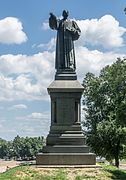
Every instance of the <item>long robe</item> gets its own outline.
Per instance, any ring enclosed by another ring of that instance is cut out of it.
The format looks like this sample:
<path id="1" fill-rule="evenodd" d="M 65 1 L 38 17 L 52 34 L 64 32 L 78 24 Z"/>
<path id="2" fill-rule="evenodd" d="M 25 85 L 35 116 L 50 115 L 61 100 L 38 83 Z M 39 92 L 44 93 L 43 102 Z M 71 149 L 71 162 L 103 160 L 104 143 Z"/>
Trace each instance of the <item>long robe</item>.
<path id="1" fill-rule="evenodd" d="M 49 24 L 51 28 L 57 30 L 57 34 L 56 49 L 56 56 L 55 67 L 57 70 L 58 71 L 67 70 L 71 70 L 75 71 L 76 68 L 75 57 L 74 43 L 73 41 L 78 39 L 80 35 L 80 31 L 81 32 L 78 26 L 75 21 L 71 21 L 67 19 L 57 20 L 56 17 L 51 18 L 49 20 Z"/>

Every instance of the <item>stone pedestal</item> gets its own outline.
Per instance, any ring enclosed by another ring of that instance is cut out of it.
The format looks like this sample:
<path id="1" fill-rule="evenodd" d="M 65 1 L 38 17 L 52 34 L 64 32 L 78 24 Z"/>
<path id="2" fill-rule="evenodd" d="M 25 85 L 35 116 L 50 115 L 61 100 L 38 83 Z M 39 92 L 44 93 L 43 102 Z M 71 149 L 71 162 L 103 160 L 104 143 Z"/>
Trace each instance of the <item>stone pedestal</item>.
<path id="1" fill-rule="evenodd" d="M 64 74 L 56 74 L 55 80 L 51 84 L 48 88 L 48 93 L 50 94 L 51 102 L 51 122 L 50 131 L 47 137 L 46 141 L 46 145 L 47 146 L 43 147 L 42 153 L 38 154 L 36 158 L 36 164 L 39 165 L 95 165 L 96 161 L 95 154 L 89 153 L 89 147 L 86 145 L 85 138 L 82 132 L 80 121 L 80 104 L 81 96 L 83 92 L 83 87 L 76 79 L 76 74 L 71 75 L 73 74 L 66 75 L 66 73 L 62 73 Z"/>

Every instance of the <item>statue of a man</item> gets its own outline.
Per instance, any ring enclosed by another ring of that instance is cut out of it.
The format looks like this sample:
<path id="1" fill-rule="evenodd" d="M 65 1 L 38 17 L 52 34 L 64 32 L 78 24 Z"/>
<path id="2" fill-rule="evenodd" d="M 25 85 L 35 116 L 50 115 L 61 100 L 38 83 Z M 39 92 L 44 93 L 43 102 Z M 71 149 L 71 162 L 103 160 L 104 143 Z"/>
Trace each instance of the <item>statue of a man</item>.
<path id="1" fill-rule="evenodd" d="M 62 17 L 63 15 L 63 19 L 57 19 L 57 17 L 52 13 L 50 13 L 49 24 L 50 28 L 54 30 L 57 30 L 57 34 L 56 51 L 56 60 L 55 64 L 57 71 L 68 70 L 75 71 L 76 67 L 75 60 L 75 56 L 74 45 L 73 41 L 77 40 L 79 38 L 81 31 L 78 26 L 76 22 L 68 19 L 69 12 L 65 10 L 63 10 Z"/>

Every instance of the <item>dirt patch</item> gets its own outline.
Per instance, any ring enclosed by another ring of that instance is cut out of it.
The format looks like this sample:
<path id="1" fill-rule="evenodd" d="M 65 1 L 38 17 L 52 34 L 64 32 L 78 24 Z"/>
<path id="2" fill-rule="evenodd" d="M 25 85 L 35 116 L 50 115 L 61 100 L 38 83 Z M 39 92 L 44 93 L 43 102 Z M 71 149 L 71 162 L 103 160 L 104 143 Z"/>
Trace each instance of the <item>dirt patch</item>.
<path id="1" fill-rule="evenodd" d="M 67 173 L 67 175 L 68 179 L 75 180 L 75 177 L 78 176 L 89 176 L 87 177 L 91 176 L 89 177 L 94 177 L 98 175 L 99 174 L 101 174 L 101 170 L 100 172 L 99 168 L 73 168 L 75 169 L 68 168 L 70 169 L 66 169 Z"/>
<path id="2" fill-rule="evenodd" d="M 61 171 L 65 171 L 67 175 L 67 178 L 71 180 L 75 180 L 77 176 L 84 176 L 91 177 L 95 177 L 103 173 L 101 171 L 100 169 L 102 168 L 61 168 Z M 54 171 L 55 172 L 59 170 L 59 168 L 35 168 L 34 166 L 34 170 L 37 171 L 38 171 L 39 174 L 46 175 L 54 175 Z"/>
<path id="3" fill-rule="evenodd" d="M 54 173 L 55 172 L 59 169 L 55 168 L 39 168 L 31 167 L 36 171 L 37 171 L 42 175 L 53 175 Z"/>

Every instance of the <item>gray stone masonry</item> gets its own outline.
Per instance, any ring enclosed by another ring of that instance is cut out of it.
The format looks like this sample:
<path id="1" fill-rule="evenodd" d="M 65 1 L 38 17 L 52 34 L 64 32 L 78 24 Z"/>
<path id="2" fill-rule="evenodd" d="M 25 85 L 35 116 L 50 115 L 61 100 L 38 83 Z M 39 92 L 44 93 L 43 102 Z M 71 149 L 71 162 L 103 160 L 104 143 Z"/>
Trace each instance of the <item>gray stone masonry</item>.
<path id="1" fill-rule="evenodd" d="M 48 92 L 50 96 L 51 100 L 51 122 L 50 131 L 47 137 L 46 142 L 46 146 L 44 146 L 42 151 L 43 153 L 38 154 L 36 158 L 36 164 L 39 165 L 95 165 L 96 161 L 95 154 L 91 153 L 89 153 L 89 148 L 86 144 L 85 136 L 84 135 L 81 128 L 81 114 L 80 110 L 81 106 L 81 96 L 83 92 L 83 87 L 76 79 L 74 74 L 72 79 L 72 74 L 70 75 L 70 79 L 67 75 L 67 79 L 64 78 L 65 76 L 61 74 L 59 76 L 59 73 L 53 82 L 52 82 L 48 88 Z"/>
<path id="2" fill-rule="evenodd" d="M 37 164 L 40 165 L 95 165 L 96 162 L 94 154 L 88 153 L 42 153 L 44 154 L 39 154 L 37 157 Z"/>

